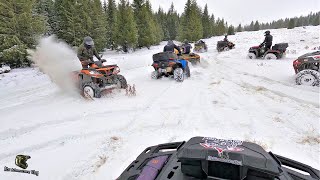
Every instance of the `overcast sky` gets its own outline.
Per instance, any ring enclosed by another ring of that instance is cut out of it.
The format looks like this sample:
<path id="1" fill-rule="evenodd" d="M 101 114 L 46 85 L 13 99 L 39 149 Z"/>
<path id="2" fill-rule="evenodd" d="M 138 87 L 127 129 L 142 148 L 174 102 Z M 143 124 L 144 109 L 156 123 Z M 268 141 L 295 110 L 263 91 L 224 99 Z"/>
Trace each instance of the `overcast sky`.
<path id="1" fill-rule="evenodd" d="M 213 13 L 217 17 L 221 17 L 225 18 L 228 22 L 234 25 L 238 25 L 240 23 L 245 24 L 249 24 L 253 20 L 257 20 L 261 22 L 269 22 L 273 20 L 277 20 L 281 18 L 298 16 L 302 15 L 306 15 L 311 11 L 315 12 L 320 11 L 320 0 L 197 0 L 198 4 L 203 8 L 207 2 L 208 5 L 209 13 Z M 168 10 L 172 2 L 174 2 L 175 8 L 179 13 L 182 13 L 187 0 L 149 0 L 152 4 L 154 10 L 157 10 L 160 5 L 164 10 Z M 132 0 L 129 1 L 132 2 Z"/>

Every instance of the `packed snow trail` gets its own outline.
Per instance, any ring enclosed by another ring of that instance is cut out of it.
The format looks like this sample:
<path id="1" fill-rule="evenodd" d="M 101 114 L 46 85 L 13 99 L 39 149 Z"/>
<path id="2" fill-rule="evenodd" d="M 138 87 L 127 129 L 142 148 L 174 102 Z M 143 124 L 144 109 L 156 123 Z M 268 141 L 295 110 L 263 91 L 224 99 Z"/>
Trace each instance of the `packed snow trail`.
<path id="1" fill-rule="evenodd" d="M 40 171 L 39 177 L 32 175 L 0 171 L 0 179 L 52 179 L 56 180 L 89 179 L 115 179 L 146 147 L 162 143 L 186 140 L 194 136 L 205 136 L 253 141 L 261 145 L 267 150 L 297 160 L 320 169 L 319 150 L 319 118 L 319 87 L 295 86 L 294 81 L 294 72 L 292 66 L 292 60 L 310 49 L 313 46 L 319 46 L 319 37 L 317 33 L 320 27 L 307 27 L 307 29 L 297 28 L 292 30 L 280 29 L 271 31 L 274 35 L 274 39 L 280 42 L 289 42 L 290 50 L 295 50 L 298 54 L 288 54 L 287 59 L 271 61 L 244 59 L 248 48 L 260 42 L 263 38 L 263 31 L 255 32 L 244 32 L 228 38 L 236 44 L 236 49 L 218 54 L 215 49 L 216 43 L 222 36 L 206 40 L 209 46 L 209 52 L 201 54 L 203 64 L 191 68 L 191 78 L 181 83 L 165 78 L 154 80 L 150 79 L 152 55 L 162 50 L 164 44 L 130 54 L 120 54 L 113 52 L 106 52 L 105 58 L 110 64 L 117 63 L 130 84 L 135 84 L 137 88 L 137 97 L 126 97 L 123 91 L 116 92 L 105 97 L 94 101 L 85 101 L 77 95 L 64 93 L 45 75 L 36 68 L 13 70 L 10 74 L 1 75 L 0 86 L 0 111 L 1 115 L 0 138 L 0 166 L 15 167 L 14 159 L 17 154 L 30 154 L 29 168 Z M 301 46 L 300 39 L 292 39 L 298 36 L 305 40 Z M 305 49 L 308 44 L 309 49 Z"/>

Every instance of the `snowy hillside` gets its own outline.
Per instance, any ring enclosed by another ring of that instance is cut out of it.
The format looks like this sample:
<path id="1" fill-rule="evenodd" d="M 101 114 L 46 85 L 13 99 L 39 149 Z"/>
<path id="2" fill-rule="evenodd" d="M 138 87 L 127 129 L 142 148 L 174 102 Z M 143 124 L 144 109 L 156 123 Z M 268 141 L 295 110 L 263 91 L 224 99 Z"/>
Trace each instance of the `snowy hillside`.
<path id="1" fill-rule="evenodd" d="M 115 179 L 139 153 L 149 146 L 162 143 L 187 140 L 194 136 L 205 136 L 253 141 L 261 145 L 267 150 L 297 160 L 320 169 L 320 136 L 319 87 L 295 86 L 295 74 L 291 63 L 297 57 L 320 45 L 319 38 L 320 26 L 316 27 L 296 28 L 291 30 L 281 29 L 271 31 L 275 43 L 289 42 L 289 52 L 286 58 L 281 60 L 250 60 L 245 58 L 249 47 L 260 44 L 263 40 L 263 31 L 238 33 L 234 36 L 229 36 L 229 40 L 236 44 L 236 49 L 226 52 L 219 53 L 215 50 L 217 41 L 224 37 L 216 37 L 206 40 L 210 51 L 201 54 L 202 62 L 200 66 L 191 68 L 191 78 L 180 84 L 171 79 L 154 80 L 150 79 L 152 55 L 162 50 L 164 43 L 149 50 L 143 49 L 131 54 L 121 54 L 114 52 L 106 52 L 104 57 L 110 64 L 117 63 L 120 67 L 129 84 L 135 84 L 137 89 L 137 97 L 126 97 L 123 91 L 117 91 L 107 97 L 93 101 L 86 101 L 77 94 L 66 93 L 50 80 L 49 76 L 42 73 L 36 68 L 16 69 L 9 73 L 0 75 L 0 167 L 15 167 L 14 159 L 17 154 L 31 155 L 28 169 L 40 171 L 39 177 L 33 175 L 0 171 L 0 179 L 18 180 L 23 179 L 64 180 Z M 54 68 L 62 68 L 66 62 L 76 62 L 76 55 L 64 46 L 55 44 L 42 51 L 52 54 L 47 56 L 50 66 L 55 62 L 60 63 Z"/>

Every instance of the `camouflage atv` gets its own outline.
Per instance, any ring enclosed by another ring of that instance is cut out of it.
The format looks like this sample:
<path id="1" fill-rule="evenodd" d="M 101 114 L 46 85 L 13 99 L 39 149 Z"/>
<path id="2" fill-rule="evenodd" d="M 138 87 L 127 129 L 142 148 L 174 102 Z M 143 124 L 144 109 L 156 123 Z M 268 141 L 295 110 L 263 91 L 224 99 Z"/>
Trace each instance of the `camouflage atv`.
<path id="1" fill-rule="evenodd" d="M 320 62 L 320 51 L 315 51 L 317 52 L 309 53 L 305 54 L 299 57 L 298 58 L 297 60 L 293 61 L 293 67 L 295 71 L 296 75 L 296 84 L 299 85 L 318 86 L 319 86 L 320 82 L 320 70 L 319 66 Z"/>
<path id="2" fill-rule="evenodd" d="M 184 59 L 188 61 L 193 65 L 198 65 L 200 62 L 200 55 L 193 53 L 189 53 L 191 54 L 183 54 L 179 57 L 182 59 Z"/>
<path id="3" fill-rule="evenodd" d="M 208 50 L 208 48 L 205 42 L 201 40 L 195 43 L 194 52 L 201 53 L 209 51 Z"/>

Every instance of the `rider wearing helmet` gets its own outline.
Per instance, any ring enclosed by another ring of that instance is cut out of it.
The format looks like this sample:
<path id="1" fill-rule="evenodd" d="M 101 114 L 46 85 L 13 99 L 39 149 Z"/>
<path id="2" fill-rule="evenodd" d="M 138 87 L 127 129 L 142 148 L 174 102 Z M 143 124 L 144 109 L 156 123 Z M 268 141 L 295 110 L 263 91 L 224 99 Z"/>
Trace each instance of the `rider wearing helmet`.
<path id="1" fill-rule="evenodd" d="M 94 42 L 92 38 L 88 36 L 84 38 L 83 44 L 80 45 L 78 49 L 77 57 L 78 57 L 81 63 L 83 68 L 88 68 L 88 65 L 94 62 L 93 60 L 93 56 L 96 56 L 97 58 L 97 59 L 101 60 L 101 59 L 98 54 L 97 51 L 94 46 Z"/>
<path id="2" fill-rule="evenodd" d="M 225 35 L 225 37 L 223 41 L 228 42 L 229 42 L 228 39 L 228 35 Z"/>
<path id="3" fill-rule="evenodd" d="M 190 54 L 192 46 L 191 47 L 191 43 L 190 45 L 189 43 L 185 38 L 184 44 L 182 45 L 184 52 L 183 50 L 183 54 Z"/>
<path id="4" fill-rule="evenodd" d="M 166 46 L 165 46 L 163 51 L 166 52 L 174 52 L 175 48 L 178 52 L 178 54 L 181 54 L 181 51 L 179 47 L 175 45 L 173 41 L 171 40 L 169 40 Z"/>
<path id="5" fill-rule="evenodd" d="M 270 31 L 266 31 L 265 34 L 265 39 L 263 43 L 260 45 L 264 45 L 265 46 L 265 50 L 271 49 L 273 38 L 273 37 L 270 33 Z"/>

